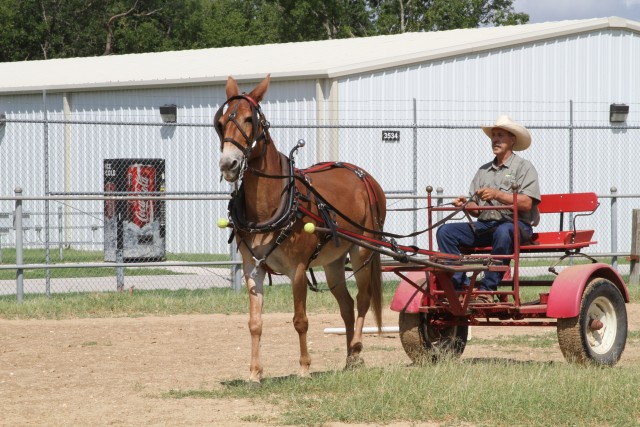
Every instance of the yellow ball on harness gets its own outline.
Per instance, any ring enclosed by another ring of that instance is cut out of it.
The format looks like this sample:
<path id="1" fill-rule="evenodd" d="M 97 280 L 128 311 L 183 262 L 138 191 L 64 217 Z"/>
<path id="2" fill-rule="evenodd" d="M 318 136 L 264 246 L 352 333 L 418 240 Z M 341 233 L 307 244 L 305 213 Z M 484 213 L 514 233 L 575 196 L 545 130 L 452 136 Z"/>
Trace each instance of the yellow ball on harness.
<path id="1" fill-rule="evenodd" d="M 310 234 L 314 233 L 315 231 L 315 224 L 313 223 L 306 223 L 304 226 L 304 231 Z"/>
<path id="2" fill-rule="evenodd" d="M 220 228 L 224 228 L 228 227 L 229 223 L 229 220 L 226 218 L 219 218 L 217 221 L 217 226 Z"/>

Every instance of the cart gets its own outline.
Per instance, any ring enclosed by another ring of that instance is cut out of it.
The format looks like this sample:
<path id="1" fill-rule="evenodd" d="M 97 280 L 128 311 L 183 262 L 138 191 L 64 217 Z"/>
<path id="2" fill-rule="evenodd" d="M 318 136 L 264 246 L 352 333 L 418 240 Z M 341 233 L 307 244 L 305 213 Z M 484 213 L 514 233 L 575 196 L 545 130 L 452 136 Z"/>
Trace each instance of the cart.
<path id="1" fill-rule="evenodd" d="M 465 351 L 470 326 L 537 326 L 556 327 L 560 349 L 568 362 L 602 365 L 616 365 L 626 345 L 628 291 L 620 274 L 609 265 L 599 262 L 581 251 L 597 242 L 593 240 L 594 230 L 576 229 L 576 220 L 595 211 L 599 205 L 596 193 L 543 194 L 538 207 L 541 215 L 559 215 L 559 227 L 551 231 L 535 232 L 529 241 L 520 243 L 518 226 L 515 187 L 511 205 L 497 207 L 489 206 L 480 209 L 511 209 L 514 217 L 514 253 L 506 256 L 490 255 L 491 247 L 465 247 L 461 256 L 441 253 L 433 250 L 434 214 L 447 211 L 451 217 L 459 208 L 432 204 L 432 187 L 427 187 L 428 249 L 400 245 L 388 238 L 369 238 L 342 230 L 320 230 L 337 233 L 342 238 L 388 256 L 392 261 L 383 263 L 382 271 L 394 273 L 401 279 L 390 308 L 398 312 L 400 339 L 406 353 L 413 362 L 437 362 L 444 357 L 459 356 Z M 550 275 L 534 280 L 520 280 L 520 255 L 533 253 L 547 254 L 554 259 L 548 270 Z M 503 271 L 505 275 L 496 292 L 479 291 L 480 275 L 487 271 Z M 456 291 L 450 277 L 461 270 L 470 277 L 470 285 L 463 291 Z M 539 287 L 539 299 L 524 302 L 520 290 L 529 286 Z M 479 294 L 489 294 L 495 302 L 477 303 Z M 572 215 L 571 228 L 564 231 L 563 226 L 566 213 Z"/>

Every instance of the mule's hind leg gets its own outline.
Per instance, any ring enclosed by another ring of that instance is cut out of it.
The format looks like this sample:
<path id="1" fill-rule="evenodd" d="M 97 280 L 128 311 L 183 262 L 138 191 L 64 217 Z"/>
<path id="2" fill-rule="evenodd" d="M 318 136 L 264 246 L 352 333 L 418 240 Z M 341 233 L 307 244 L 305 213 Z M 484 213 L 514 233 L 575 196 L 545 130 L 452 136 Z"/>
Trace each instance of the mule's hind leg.
<path id="1" fill-rule="evenodd" d="M 363 346 L 362 342 L 363 338 L 363 329 L 365 321 L 365 317 L 370 308 L 372 301 L 374 303 L 376 323 L 381 327 L 381 273 L 379 264 L 371 261 L 375 261 L 379 260 L 378 254 L 372 254 L 372 252 L 361 247 L 355 246 L 350 250 L 350 256 L 358 290 L 356 298 L 357 302 L 357 316 L 355 320 L 354 334 L 350 345 L 352 352 L 347 362 L 357 366 L 364 363 L 360 356 Z"/>
<path id="2" fill-rule="evenodd" d="M 346 369 L 351 368 L 362 363 L 359 355 L 362 349 L 362 345 L 361 340 L 354 340 L 354 326 L 355 322 L 354 307 L 354 301 L 348 291 L 345 281 L 345 258 L 342 257 L 337 260 L 324 266 L 327 282 L 330 289 L 337 301 L 339 306 L 341 316 L 343 320 L 345 328 L 347 349 L 347 356 Z"/>

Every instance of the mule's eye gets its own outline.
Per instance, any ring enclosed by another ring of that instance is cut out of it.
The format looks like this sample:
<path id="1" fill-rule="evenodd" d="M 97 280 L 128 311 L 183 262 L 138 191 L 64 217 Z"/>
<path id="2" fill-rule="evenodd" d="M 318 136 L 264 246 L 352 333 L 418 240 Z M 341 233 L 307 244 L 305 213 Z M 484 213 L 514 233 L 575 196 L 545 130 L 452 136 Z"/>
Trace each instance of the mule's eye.
<path id="1" fill-rule="evenodd" d="M 215 129 L 218 134 L 222 137 L 223 133 L 223 129 L 222 124 L 218 122 L 218 123 L 215 124 Z"/>

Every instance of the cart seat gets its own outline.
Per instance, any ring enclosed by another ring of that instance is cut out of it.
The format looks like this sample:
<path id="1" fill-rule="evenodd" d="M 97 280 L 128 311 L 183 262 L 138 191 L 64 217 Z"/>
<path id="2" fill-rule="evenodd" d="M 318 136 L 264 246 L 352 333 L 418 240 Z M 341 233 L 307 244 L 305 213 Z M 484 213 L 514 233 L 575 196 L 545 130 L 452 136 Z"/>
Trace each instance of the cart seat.
<path id="1" fill-rule="evenodd" d="M 549 194 L 541 196 L 541 201 L 538 207 L 540 214 L 560 214 L 560 223 L 558 231 L 552 231 L 534 232 L 531 239 L 525 242 L 521 242 L 520 252 L 562 252 L 578 250 L 597 243 L 597 241 L 593 241 L 594 230 L 577 230 L 575 222 L 578 217 L 593 214 L 599 205 L 596 193 L 567 193 L 565 194 Z M 463 254 L 475 253 L 488 253 L 492 250 L 491 246 L 484 247 L 466 247 L 460 249 Z M 575 213 L 571 230 L 563 230 L 564 213 Z"/>

